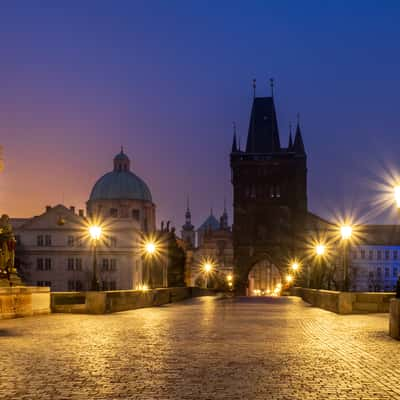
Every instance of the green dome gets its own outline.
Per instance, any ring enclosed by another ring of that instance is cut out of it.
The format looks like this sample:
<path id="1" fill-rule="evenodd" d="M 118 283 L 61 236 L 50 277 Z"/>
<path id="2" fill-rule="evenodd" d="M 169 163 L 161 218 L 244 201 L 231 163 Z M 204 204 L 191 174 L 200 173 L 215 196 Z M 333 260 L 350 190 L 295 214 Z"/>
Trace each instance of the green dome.
<path id="1" fill-rule="evenodd" d="M 151 193 L 148 187 L 144 181 L 136 175 L 130 171 L 130 159 L 121 151 L 114 159 L 114 170 L 102 176 L 95 184 L 90 195 L 90 201 L 97 200 L 125 200 L 129 199 L 136 200 L 152 201 Z"/>

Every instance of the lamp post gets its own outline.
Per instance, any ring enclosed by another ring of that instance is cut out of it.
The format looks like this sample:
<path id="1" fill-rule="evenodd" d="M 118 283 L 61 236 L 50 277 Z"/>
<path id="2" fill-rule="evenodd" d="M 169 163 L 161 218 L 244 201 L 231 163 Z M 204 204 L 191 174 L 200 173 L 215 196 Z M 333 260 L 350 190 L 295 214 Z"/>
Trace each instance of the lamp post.
<path id="1" fill-rule="evenodd" d="M 397 208 L 399 211 L 400 213 L 400 186 L 396 186 L 394 189 L 394 196 Z M 396 285 L 396 298 L 400 298 L 400 275 L 398 275 Z"/>
<path id="2" fill-rule="evenodd" d="M 208 288 L 208 276 L 211 271 L 212 271 L 213 267 L 213 266 L 210 261 L 209 263 L 208 261 L 203 264 L 203 268 L 205 275 L 205 288 Z"/>
<path id="3" fill-rule="evenodd" d="M 154 241 L 149 241 L 145 243 L 145 250 L 147 254 L 150 259 L 150 263 L 149 262 L 147 269 L 148 269 L 147 280 L 148 287 L 151 288 L 153 287 L 152 276 L 152 269 L 150 264 L 151 263 L 152 264 L 154 256 L 157 250 L 157 247 Z"/>
<path id="4" fill-rule="evenodd" d="M 98 225 L 93 225 L 89 227 L 89 234 L 92 240 L 93 246 L 93 272 L 92 277 L 91 290 L 96 291 L 98 291 L 100 288 L 99 282 L 97 274 L 97 245 L 98 241 L 101 237 L 102 233 L 102 228 Z"/>
<path id="5" fill-rule="evenodd" d="M 233 278 L 232 274 L 228 274 L 227 279 L 228 285 L 230 290 L 232 290 L 233 282 Z"/>
<path id="6" fill-rule="evenodd" d="M 318 270 L 321 269 L 321 262 L 322 258 L 326 253 L 326 246 L 322 243 L 318 243 L 315 247 L 315 253 L 317 257 L 318 263 L 317 262 L 318 268 L 317 273 L 315 277 L 315 285 L 317 286 L 321 286 L 320 277 L 320 273 L 322 272 Z M 318 290 L 321 287 L 317 287 Z"/>
<path id="7" fill-rule="evenodd" d="M 349 225 L 343 225 L 340 229 L 341 236 L 343 244 L 343 259 L 344 279 L 344 283 L 343 287 L 344 291 L 349 291 L 349 276 L 348 255 L 349 243 L 352 236 L 352 227 Z"/>

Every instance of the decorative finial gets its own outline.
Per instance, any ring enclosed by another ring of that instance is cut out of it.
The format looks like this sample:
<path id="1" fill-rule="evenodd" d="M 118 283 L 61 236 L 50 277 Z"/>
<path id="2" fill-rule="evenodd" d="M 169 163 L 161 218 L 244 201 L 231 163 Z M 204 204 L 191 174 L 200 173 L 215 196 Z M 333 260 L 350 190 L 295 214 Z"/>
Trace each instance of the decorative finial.
<path id="1" fill-rule="evenodd" d="M 213 209 L 211 206 L 210 211 L 210 215 L 213 216 Z"/>
<path id="2" fill-rule="evenodd" d="M 253 91 L 253 98 L 257 97 L 256 96 L 256 79 L 253 79 L 253 85 L 252 83 Z"/>
<path id="3" fill-rule="evenodd" d="M 300 125 L 300 113 L 297 113 L 297 125 Z"/>
<path id="4" fill-rule="evenodd" d="M 224 196 L 224 213 L 226 213 L 226 196 Z"/>
<path id="5" fill-rule="evenodd" d="M 289 125 L 289 133 L 291 136 L 292 132 L 292 124 L 290 120 Z"/>
<path id="6" fill-rule="evenodd" d="M 236 135 L 236 125 L 235 121 L 232 122 L 233 127 L 233 131 L 235 137 Z"/>
<path id="7" fill-rule="evenodd" d="M 124 153 L 123 146 L 122 144 L 121 146 L 121 154 L 123 154 Z"/>
<path id="8" fill-rule="evenodd" d="M 190 207 L 189 200 L 189 195 L 187 195 L 186 203 L 187 207 L 187 211 L 189 211 Z"/>
<path id="9" fill-rule="evenodd" d="M 274 97 L 274 78 L 270 78 L 269 82 L 270 81 L 271 94 L 271 97 Z"/>

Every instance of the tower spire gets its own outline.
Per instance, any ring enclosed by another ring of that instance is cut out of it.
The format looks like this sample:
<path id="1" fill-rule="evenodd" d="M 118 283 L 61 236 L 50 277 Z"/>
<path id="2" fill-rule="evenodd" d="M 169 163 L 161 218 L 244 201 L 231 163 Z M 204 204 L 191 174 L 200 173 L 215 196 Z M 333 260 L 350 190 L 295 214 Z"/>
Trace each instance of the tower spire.
<path id="1" fill-rule="evenodd" d="M 290 121 L 289 126 L 289 138 L 288 149 L 290 152 L 293 146 L 292 133 L 292 125 Z"/>
<path id="2" fill-rule="evenodd" d="M 270 81 L 271 95 L 272 99 L 274 96 L 274 78 L 270 78 L 269 81 Z"/>
<path id="3" fill-rule="evenodd" d="M 253 86 L 253 98 L 257 97 L 256 96 L 256 79 L 253 79 L 252 88 Z"/>
<path id="4" fill-rule="evenodd" d="M 236 137 L 236 125 L 234 121 L 233 124 L 233 139 L 232 148 L 231 152 L 233 153 L 238 151 Z"/>
<path id="5" fill-rule="evenodd" d="M 298 112 L 297 117 L 297 123 L 295 137 L 293 147 L 293 151 L 298 154 L 301 155 L 306 155 L 304 143 L 302 137 L 300 126 L 300 116 Z"/>

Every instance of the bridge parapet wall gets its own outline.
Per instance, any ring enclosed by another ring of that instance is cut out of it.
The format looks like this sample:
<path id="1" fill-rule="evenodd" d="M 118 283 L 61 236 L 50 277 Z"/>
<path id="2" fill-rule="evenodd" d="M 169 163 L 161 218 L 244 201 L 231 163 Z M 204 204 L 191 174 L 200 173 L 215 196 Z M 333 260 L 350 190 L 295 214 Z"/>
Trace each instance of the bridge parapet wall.
<path id="1" fill-rule="evenodd" d="M 290 290 L 292 295 L 300 297 L 305 301 L 314 306 L 340 314 L 351 314 L 374 313 L 389 313 L 390 300 L 395 297 L 395 292 L 346 292 L 323 290 L 295 287 Z"/>
<path id="2" fill-rule="evenodd" d="M 78 292 L 55 292 L 51 293 L 51 308 L 52 312 L 65 313 L 97 314 L 103 314 L 130 310 L 147 307 L 158 306 L 170 303 L 181 301 L 189 298 L 216 294 L 215 290 L 187 287 L 177 287 L 173 288 L 162 288 L 143 291 L 137 290 L 129 290 Z"/>

